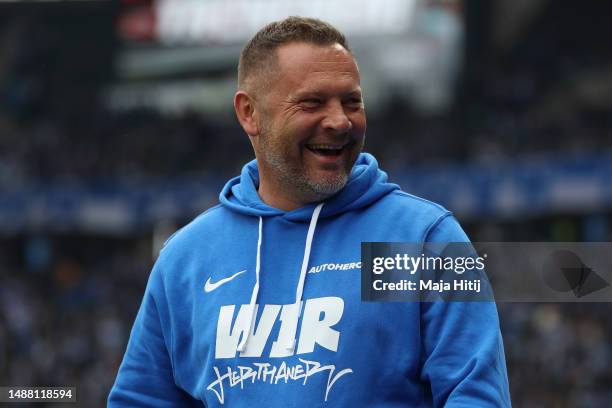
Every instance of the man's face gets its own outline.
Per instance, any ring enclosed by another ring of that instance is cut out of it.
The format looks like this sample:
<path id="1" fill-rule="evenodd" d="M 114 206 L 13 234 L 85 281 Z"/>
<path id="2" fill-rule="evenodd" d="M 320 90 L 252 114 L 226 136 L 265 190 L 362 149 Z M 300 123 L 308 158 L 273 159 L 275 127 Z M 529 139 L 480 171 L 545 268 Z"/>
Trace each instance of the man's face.
<path id="1" fill-rule="evenodd" d="M 302 43 L 290 43 L 277 48 L 277 71 L 268 90 L 263 90 L 257 100 L 257 122 L 260 134 L 252 138 L 258 160 L 260 175 L 260 185 L 273 193 L 288 196 L 295 202 L 301 204 L 322 200 L 334 194 L 344 187 L 354 163 L 363 146 L 366 127 L 366 119 L 361 92 L 358 68 L 352 55 L 339 44 L 324 46 Z"/>

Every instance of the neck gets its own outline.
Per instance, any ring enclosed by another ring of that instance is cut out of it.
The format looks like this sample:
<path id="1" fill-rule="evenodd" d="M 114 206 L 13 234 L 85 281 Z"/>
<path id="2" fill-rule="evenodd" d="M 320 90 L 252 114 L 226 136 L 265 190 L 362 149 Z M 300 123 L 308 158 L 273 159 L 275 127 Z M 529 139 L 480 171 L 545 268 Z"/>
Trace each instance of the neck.
<path id="1" fill-rule="evenodd" d="M 279 191 L 281 186 L 275 183 L 267 183 L 262 178 L 258 189 L 258 193 L 263 202 L 272 207 L 285 211 L 291 211 L 304 206 L 307 203 L 294 199 L 295 195 L 291 196 L 285 192 Z M 276 189 L 272 186 L 276 184 L 278 188 Z"/>

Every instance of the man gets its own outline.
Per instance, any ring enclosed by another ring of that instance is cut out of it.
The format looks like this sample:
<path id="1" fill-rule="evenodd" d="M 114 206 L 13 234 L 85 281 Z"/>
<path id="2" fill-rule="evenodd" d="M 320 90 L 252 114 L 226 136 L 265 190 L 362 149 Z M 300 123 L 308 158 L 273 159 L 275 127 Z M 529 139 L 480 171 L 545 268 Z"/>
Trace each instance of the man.
<path id="1" fill-rule="evenodd" d="M 402 192 L 388 180 L 371 155 L 360 152 L 364 143 L 366 120 L 357 65 L 343 35 L 329 25 L 318 20 L 294 17 L 267 25 L 252 38 L 241 53 L 238 90 L 233 101 L 238 119 L 253 145 L 257 161 L 246 164 L 240 176 L 229 181 L 220 194 L 220 205 L 213 207 L 175 234 L 165 245 L 152 272 L 117 379 L 109 397 L 109 406 L 306 407 L 402 407 L 505 407 L 510 405 L 502 342 L 494 304 L 482 302 L 364 303 L 360 301 L 360 243 L 365 241 L 446 242 L 468 241 L 453 216 L 440 206 Z"/>

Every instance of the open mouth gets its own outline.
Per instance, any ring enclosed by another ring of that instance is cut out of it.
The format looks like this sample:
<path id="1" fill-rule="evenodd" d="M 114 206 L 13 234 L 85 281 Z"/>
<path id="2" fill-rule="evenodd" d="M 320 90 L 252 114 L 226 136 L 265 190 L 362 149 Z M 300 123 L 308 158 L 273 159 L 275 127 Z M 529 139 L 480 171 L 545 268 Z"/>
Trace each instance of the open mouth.
<path id="1" fill-rule="evenodd" d="M 347 145 L 340 145 L 318 144 L 311 144 L 306 146 L 306 148 L 314 153 L 319 155 L 326 156 L 336 157 L 341 155 L 346 146 Z"/>

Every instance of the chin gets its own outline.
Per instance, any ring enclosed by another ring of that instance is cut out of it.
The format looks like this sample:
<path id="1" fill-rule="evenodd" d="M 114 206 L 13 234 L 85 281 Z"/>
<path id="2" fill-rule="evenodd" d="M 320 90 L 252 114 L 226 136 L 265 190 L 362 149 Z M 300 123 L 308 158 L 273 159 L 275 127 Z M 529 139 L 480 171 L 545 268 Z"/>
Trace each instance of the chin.
<path id="1" fill-rule="evenodd" d="M 331 177 L 321 177 L 316 180 L 308 179 L 308 185 L 311 191 L 318 196 L 318 200 L 326 199 L 334 195 L 340 191 L 346 184 L 348 180 L 348 176 L 345 172 Z"/>

